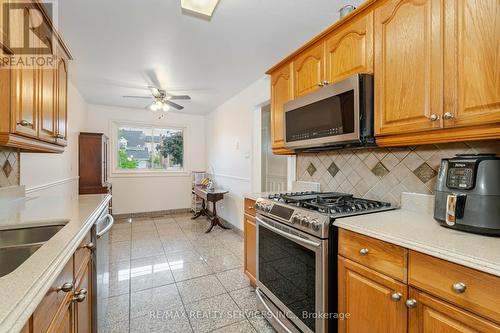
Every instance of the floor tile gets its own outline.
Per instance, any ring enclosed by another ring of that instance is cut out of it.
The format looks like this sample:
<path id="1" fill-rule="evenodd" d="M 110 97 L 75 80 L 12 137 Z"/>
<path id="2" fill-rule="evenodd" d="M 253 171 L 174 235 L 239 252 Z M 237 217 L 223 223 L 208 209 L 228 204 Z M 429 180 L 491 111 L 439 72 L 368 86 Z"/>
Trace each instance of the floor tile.
<path id="1" fill-rule="evenodd" d="M 206 259 L 207 264 L 209 265 L 214 272 L 221 272 L 227 270 L 233 269 L 239 267 L 243 267 L 243 263 L 241 259 L 232 254 L 228 254 L 221 256 L 217 257 L 213 257 Z"/>
<path id="2" fill-rule="evenodd" d="M 257 298 L 255 290 L 251 287 L 247 287 L 239 290 L 231 291 L 229 294 L 232 298 L 237 304 L 239 308 L 247 314 L 258 310 L 257 305 Z"/>
<path id="3" fill-rule="evenodd" d="M 239 322 L 211 331 L 214 333 L 250 333 L 257 332 L 247 319 L 243 321 Z"/>
<path id="4" fill-rule="evenodd" d="M 128 228 L 116 228 L 115 230 L 115 226 L 113 226 L 109 234 L 109 241 L 111 242 L 130 241 L 131 239 L 131 231 L 130 227 Z"/>
<path id="5" fill-rule="evenodd" d="M 167 252 L 176 252 L 194 249 L 192 243 L 187 240 L 162 240 L 163 247 L 166 253 Z"/>
<path id="6" fill-rule="evenodd" d="M 152 219 L 147 221 L 144 221 L 132 223 L 132 232 L 134 233 L 147 232 L 156 232 L 156 226 Z"/>
<path id="7" fill-rule="evenodd" d="M 221 245 L 214 245 L 216 246 L 200 247 L 195 248 L 196 251 L 205 259 L 206 259 L 223 256 L 232 254 L 229 250 Z"/>
<path id="8" fill-rule="evenodd" d="M 130 324 L 130 333 L 139 333 L 150 332 L 154 333 L 158 332 L 167 333 L 187 333 L 192 332 L 187 316 L 183 308 L 181 308 L 182 310 L 172 310 L 166 311 L 166 316 L 162 313 L 148 315 L 136 318 L 132 318 Z M 173 311 L 173 312 L 172 316 L 169 311 Z M 174 311 L 179 311 L 177 315 Z"/>
<path id="9" fill-rule="evenodd" d="M 231 291 L 247 287 L 251 284 L 250 283 L 248 278 L 244 273 L 242 268 L 237 268 L 235 269 L 229 270 L 222 272 L 216 273 L 217 277 L 227 291 Z"/>
<path id="10" fill-rule="evenodd" d="M 131 260 L 131 291 L 133 292 L 174 283 L 174 279 L 165 256 L 156 256 L 154 257 L 150 257 L 135 259 Z"/>
<path id="11" fill-rule="evenodd" d="M 98 327 L 98 332 L 101 333 L 124 333 L 129 332 L 129 320 L 125 320 L 120 322 L 112 323 Z"/>
<path id="12" fill-rule="evenodd" d="M 128 260 L 130 259 L 130 244 L 132 244 L 128 241 L 124 241 L 126 242 L 119 242 L 111 243 L 109 246 L 109 262 Z"/>
<path id="13" fill-rule="evenodd" d="M 182 301 L 175 284 L 172 284 L 164 286 L 131 293 L 131 301 L 130 318 L 136 318 L 148 315 L 152 313 L 164 312 L 173 308 L 178 308 L 182 307 Z"/>
<path id="14" fill-rule="evenodd" d="M 201 299 L 208 298 L 225 293 L 226 293 L 224 288 L 215 275 L 206 275 L 208 276 L 201 277 L 180 282 L 177 283 L 178 290 L 184 303 L 189 303 L 201 300 Z"/>
<path id="15" fill-rule="evenodd" d="M 109 263 L 109 292 L 108 297 L 111 297 L 130 293 L 129 292 L 130 274 L 130 263 L 129 259 L 124 261 L 117 261 Z"/>
<path id="16" fill-rule="evenodd" d="M 262 333 L 275 333 L 276 331 L 262 314 L 258 313 L 256 313 L 249 316 L 248 319 L 257 332 Z"/>
<path id="17" fill-rule="evenodd" d="M 177 282 L 198 277 L 208 275 L 213 273 L 209 266 L 205 262 L 201 261 L 193 261 L 189 262 L 177 262 L 170 265 L 171 270 L 175 280 Z"/>
<path id="18" fill-rule="evenodd" d="M 224 294 L 185 305 L 188 314 L 196 314 L 198 315 L 189 317 L 194 332 L 207 332 L 241 321 L 245 318 L 238 310 L 237 306 L 228 294 Z"/>
<path id="19" fill-rule="evenodd" d="M 116 324 L 121 322 L 128 321 L 129 317 L 129 294 L 125 295 L 122 295 L 114 297 L 108 298 L 108 302 L 106 312 L 104 315 L 104 319 L 103 326 L 106 327 L 111 327 Z"/>
<path id="20" fill-rule="evenodd" d="M 174 252 L 166 251 L 165 252 L 167 259 L 170 264 L 177 264 L 185 262 L 196 261 L 201 261 L 203 260 L 200 254 L 193 250 L 188 250 L 184 251 L 178 251 Z"/>
<path id="21" fill-rule="evenodd" d="M 161 247 L 161 242 L 150 241 L 152 242 L 150 244 L 144 243 L 134 246 L 132 246 L 131 253 L 131 259 L 135 259 L 154 256 L 164 255 L 164 251 L 162 245 Z"/>

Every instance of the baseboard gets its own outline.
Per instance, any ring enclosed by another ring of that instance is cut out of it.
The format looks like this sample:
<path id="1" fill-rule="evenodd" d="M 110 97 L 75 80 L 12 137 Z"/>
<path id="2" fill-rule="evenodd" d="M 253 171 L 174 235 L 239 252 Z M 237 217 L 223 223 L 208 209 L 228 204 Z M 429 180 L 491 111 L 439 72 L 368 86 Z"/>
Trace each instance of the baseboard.
<path id="1" fill-rule="evenodd" d="M 139 218 L 151 218 L 160 217 L 177 214 L 186 213 L 188 213 L 192 210 L 189 208 L 182 208 L 180 209 L 162 210 L 158 211 L 144 212 L 129 213 L 123 214 L 113 214 L 113 217 L 116 219 Z"/>

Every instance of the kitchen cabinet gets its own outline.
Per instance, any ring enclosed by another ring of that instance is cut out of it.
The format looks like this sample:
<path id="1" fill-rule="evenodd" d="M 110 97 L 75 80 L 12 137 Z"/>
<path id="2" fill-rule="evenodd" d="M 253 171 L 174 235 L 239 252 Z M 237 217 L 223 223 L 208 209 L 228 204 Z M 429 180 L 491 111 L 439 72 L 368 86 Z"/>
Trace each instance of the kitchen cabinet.
<path id="1" fill-rule="evenodd" d="M 244 271 L 250 280 L 251 285 L 256 288 L 256 228 L 255 205 L 255 201 L 251 199 L 245 198 L 244 203 L 245 207 L 244 220 Z"/>
<path id="2" fill-rule="evenodd" d="M 0 109 L 0 118 L 3 122 L 0 126 L 0 146 L 13 147 L 25 152 L 63 152 L 67 142 L 67 89 L 68 61 L 72 57 L 59 35 L 54 30 L 48 15 L 42 14 L 43 20 L 42 24 L 34 24 L 38 38 L 35 39 L 35 47 L 48 49 L 47 54 L 40 52 L 34 56 L 43 56 L 46 66 L 3 67 L 1 76 L 2 96 L 5 102 Z M 11 37 L 9 42 L 19 44 L 24 38 L 22 19 L 32 19 L 30 12 L 38 11 L 45 13 L 42 4 L 36 1 L 27 1 L 22 15 L 11 17 L 10 31 L 6 31 Z M 1 52 L 15 56 L 23 56 L 13 54 L 8 44 Z M 50 65 L 50 57 L 52 57 L 53 65 Z"/>
<path id="3" fill-rule="evenodd" d="M 285 141 L 284 134 L 284 104 L 294 98 L 293 97 L 292 74 L 292 64 L 286 64 L 272 73 L 271 76 L 271 136 L 273 153 L 278 154 L 292 154 L 293 152 L 285 149 L 284 146 Z"/>
<path id="4" fill-rule="evenodd" d="M 383 333 L 388 332 L 402 332 L 406 330 L 407 322 L 407 310 L 404 301 L 407 297 L 407 289 L 406 285 L 391 278 L 363 266 L 343 257 L 339 256 L 338 265 L 339 277 L 338 281 L 339 309 L 339 313 L 350 313 L 350 318 L 339 321 L 339 332 L 350 332 L 354 333 L 361 332 Z"/>
<path id="5" fill-rule="evenodd" d="M 82 242 L 73 254 L 40 303 L 27 324 L 33 333 L 52 332 L 56 333 L 67 332 L 87 333 L 93 331 L 94 318 L 92 312 L 93 295 L 92 290 L 92 273 L 93 275 L 92 252 L 95 246 L 91 241 L 90 231 L 84 238 Z"/>
<path id="6" fill-rule="evenodd" d="M 350 317 L 339 322 L 339 332 L 405 332 L 416 333 L 423 332 L 450 333 L 473 332 L 500 332 L 500 277 L 495 276 L 411 250 L 406 249 L 404 265 L 408 273 L 401 279 L 389 275 L 394 269 L 386 269 L 394 265 L 394 253 L 389 255 L 384 251 L 396 245 L 341 229 L 339 236 L 338 302 L 339 312 L 350 313 Z M 354 243 L 358 248 L 356 252 Z"/>
<path id="7" fill-rule="evenodd" d="M 368 12 L 357 17 L 326 37 L 326 81 L 333 83 L 346 78 L 351 75 L 359 73 L 373 73 L 373 12 Z"/>
<path id="8" fill-rule="evenodd" d="M 375 131 L 377 135 L 409 133 L 440 128 L 440 115 L 442 111 L 442 24 L 443 19 L 442 0 L 389 0 L 374 10 L 375 54 Z"/>
<path id="9" fill-rule="evenodd" d="M 325 46 L 324 42 L 321 42 L 309 48 L 296 57 L 293 61 L 293 96 L 296 98 L 316 90 L 325 84 L 325 76 L 324 67 L 325 61 Z"/>

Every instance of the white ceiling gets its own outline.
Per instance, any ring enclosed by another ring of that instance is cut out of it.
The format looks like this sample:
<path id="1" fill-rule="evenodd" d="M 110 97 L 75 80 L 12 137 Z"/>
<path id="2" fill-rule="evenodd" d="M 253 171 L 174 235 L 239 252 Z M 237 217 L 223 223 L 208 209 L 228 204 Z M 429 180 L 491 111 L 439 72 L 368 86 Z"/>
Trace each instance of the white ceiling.
<path id="1" fill-rule="evenodd" d="M 193 101 L 179 101 L 185 108 L 181 113 L 206 114 L 263 75 L 267 69 L 337 20 L 339 8 L 347 2 L 359 4 L 361 0 L 221 0 L 211 21 L 205 20 L 182 13 L 179 0 L 59 0 L 59 28 L 74 57 L 70 70 L 70 78 L 89 103 L 141 108 L 148 104 L 147 100 L 124 99 L 121 95 L 147 95 L 148 91 L 141 88 L 149 85 L 145 71 L 155 71 L 163 87 L 175 94 L 187 93 L 192 96 Z"/>

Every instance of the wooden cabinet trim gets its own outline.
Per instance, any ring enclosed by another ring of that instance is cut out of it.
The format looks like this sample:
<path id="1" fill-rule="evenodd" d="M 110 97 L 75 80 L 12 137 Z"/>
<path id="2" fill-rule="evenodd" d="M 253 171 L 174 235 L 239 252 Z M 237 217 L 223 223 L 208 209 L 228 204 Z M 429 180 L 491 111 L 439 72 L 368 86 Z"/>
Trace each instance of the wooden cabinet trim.
<path id="1" fill-rule="evenodd" d="M 244 212 L 249 215 L 255 217 L 256 213 L 255 208 L 255 200 L 249 198 L 245 198 L 244 201 Z"/>
<path id="2" fill-rule="evenodd" d="M 256 219 L 254 215 L 244 214 L 244 271 L 250 280 L 250 283 L 255 289 L 256 285 L 256 273 L 257 269 L 256 264 Z"/>

